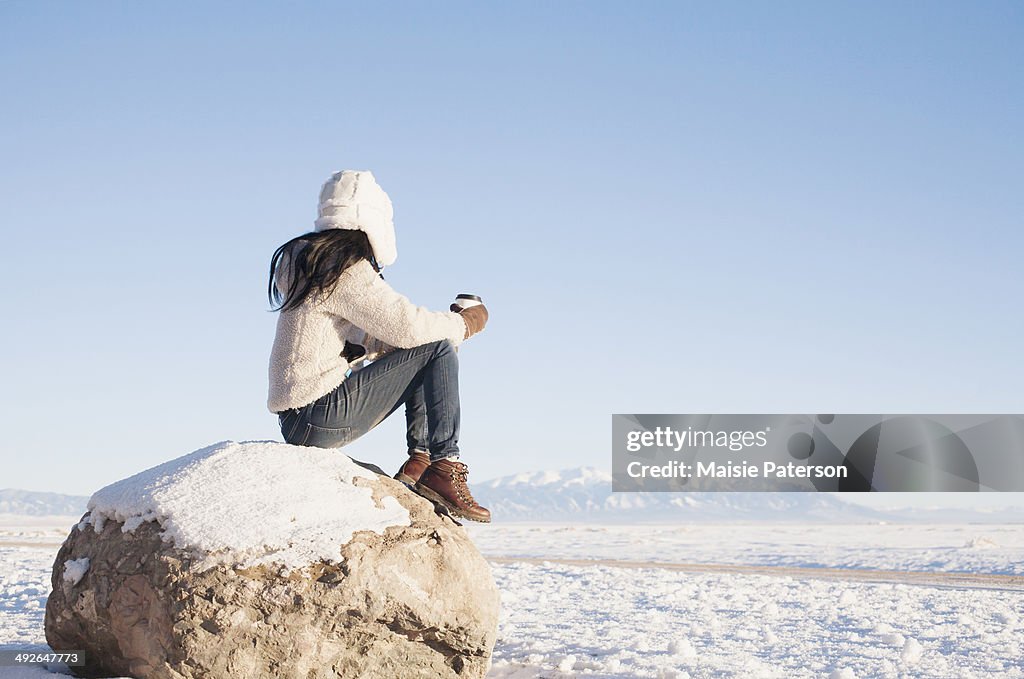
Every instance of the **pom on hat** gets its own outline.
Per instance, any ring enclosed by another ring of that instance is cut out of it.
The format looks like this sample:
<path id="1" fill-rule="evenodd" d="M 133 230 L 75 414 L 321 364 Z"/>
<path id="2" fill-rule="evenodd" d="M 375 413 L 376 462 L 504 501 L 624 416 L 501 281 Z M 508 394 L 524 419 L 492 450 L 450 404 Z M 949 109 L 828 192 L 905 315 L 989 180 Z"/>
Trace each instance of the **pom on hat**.
<path id="1" fill-rule="evenodd" d="M 397 251 L 393 220 L 393 209 L 390 199 L 378 184 L 370 171 L 343 170 L 336 172 L 324 183 L 319 195 L 318 217 L 315 221 L 315 231 L 321 231 L 333 228 L 360 230 L 366 233 L 376 260 L 380 266 L 388 266 L 397 259 Z"/>

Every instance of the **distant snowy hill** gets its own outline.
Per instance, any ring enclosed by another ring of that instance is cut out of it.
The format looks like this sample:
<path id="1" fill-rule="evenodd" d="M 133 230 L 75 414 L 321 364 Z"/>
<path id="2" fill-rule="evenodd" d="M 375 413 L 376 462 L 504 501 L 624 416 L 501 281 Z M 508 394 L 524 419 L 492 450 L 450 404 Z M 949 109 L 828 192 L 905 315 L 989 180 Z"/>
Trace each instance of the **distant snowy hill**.
<path id="1" fill-rule="evenodd" d="M 697 522 L 743 521 L 857 523 L 874 522 L 987 523 L 1007 523 L 1024 522 L 1024 509 L 991 510 L 918 509 L 881 511 L 846 501 L 832 494 L 795 492 L 785 493 L 713 492 L 667 493 L 611 493 L 612 475 L 608 472 L 590 466 L 568 470 L 523 473 L 471 485 L 475 498 L 497 517 L 509 521 L 578 521 L 609 522 L 683 520 Z"/>
<path id="2" fill-rule="evenodd" d="M 968 509 L 930 507 L 894 509 L 888 510 L 889 515 L 897 516 L 899 520 L 909 522 L 946 523 L 950 524 L 963 523 L 1017 523 L 1024 524 L 1024 508 L 1018 507 L 987 509 L 989 508 Z"/>
<path id="3" fill-rule="evenodd" d="M 769 521 L 872 522 L 891 520 L 888 514 L 837 499 L 831 495 L 810 493 L 752 493 L 742 492 L 722 493 L 702 492 L 680 493 L 612 493 L 612 475 L 608 472 L 590 466 L 566 470 L 523 473 L 471 485 L 474 496 L 496 516 L 506 520 L 540 521 L 551 520 L 624 521 L 676 520 L 701 521 Z"/>
<path id="4" fill-rule="evenodd" d="M 11 489 L 0 489 L 0 514 L 11 514 L 33 516 L 81 516 L 85 511 L 89 497 L 45 492 L 40 492 Z"/>

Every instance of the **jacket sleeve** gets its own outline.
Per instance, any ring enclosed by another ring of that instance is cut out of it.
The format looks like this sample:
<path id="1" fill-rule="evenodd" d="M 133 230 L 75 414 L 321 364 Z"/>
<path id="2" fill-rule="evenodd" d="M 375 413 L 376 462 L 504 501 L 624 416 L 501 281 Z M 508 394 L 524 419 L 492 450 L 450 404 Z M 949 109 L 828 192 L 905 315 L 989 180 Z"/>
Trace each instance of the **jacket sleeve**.
<path id="1" fill-rule="evenodd" d="M 409 348 L 448 338 L 456 347 L 463 341 L 466 331 L 466 324 L 458 313 L 447 311 L 432 311 L 424 307 L 415 305 L 406 297 L 397 292 L 375 272 L 368 261 L 362 260 L 348 268 L 339 278 L 335 287 L 322 299 L 328 311 L 344 318 L 387 345 L 399 348 Z"/>
<path id="2" fill-rule="evenodd" d="M 380 358 L 395 350 L 396 348 L 360 329 L 358 329 L 359 339 L 355 342 L 365 348 L 366 352 L 366 360 L 374 361 Z"/>

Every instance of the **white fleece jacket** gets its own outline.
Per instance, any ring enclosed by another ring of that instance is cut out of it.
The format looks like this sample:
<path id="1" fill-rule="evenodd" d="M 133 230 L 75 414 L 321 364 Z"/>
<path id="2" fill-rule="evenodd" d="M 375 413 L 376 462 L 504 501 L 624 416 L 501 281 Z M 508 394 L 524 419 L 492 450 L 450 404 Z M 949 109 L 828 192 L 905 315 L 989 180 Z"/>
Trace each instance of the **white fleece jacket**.
<path id="1" fill-rule="evenodd" d="M 344 381 L 349 364 L 342 354 L 346 340 L 366 347 L 369 359 L 373 360 L 397 348 L 409 348 L 444 339 L 457 346 L 464 340 L 466 324 L 458 313 L 447 311 L 432 311 L 414 304 L 406 297 L 398 293 L 378 275 L 368 261 L 361 260 L 344 271 L 329 293 L 321 296 L 311 295 L 297 308 L 280 312 L 269 367 L 270 385 L 268 403 L 269 410 L 276 413 L 306 405 L 329 393 Z M 278 289 L 287 291 L 291 273 L 286 261 L 281 261 L 276 278 Z"/>

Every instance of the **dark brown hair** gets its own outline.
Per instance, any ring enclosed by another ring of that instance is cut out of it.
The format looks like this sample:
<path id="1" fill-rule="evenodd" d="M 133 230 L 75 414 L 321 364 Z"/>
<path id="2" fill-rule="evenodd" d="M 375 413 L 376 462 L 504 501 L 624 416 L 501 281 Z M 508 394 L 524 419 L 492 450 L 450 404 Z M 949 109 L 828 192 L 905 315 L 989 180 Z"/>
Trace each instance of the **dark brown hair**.
<path id="1" fill-rule="evenodd" d="M 330 289 L 344 270 L 363 259 L 370 261 L 376 272 L 381 271 L 373 255 L 372 248 L 365 233 L 360 230 L 334 228 L 316 232 L 310 232 L 292 239 L 278 248 L 272 256 L 267 296 L 274 311 L 292 310 L 300 305 L 313 293 L 322 293 Z M 278 288 L 277 275 L 284 258 L 287 259 L 289 280 L 284 291 Z"/>

